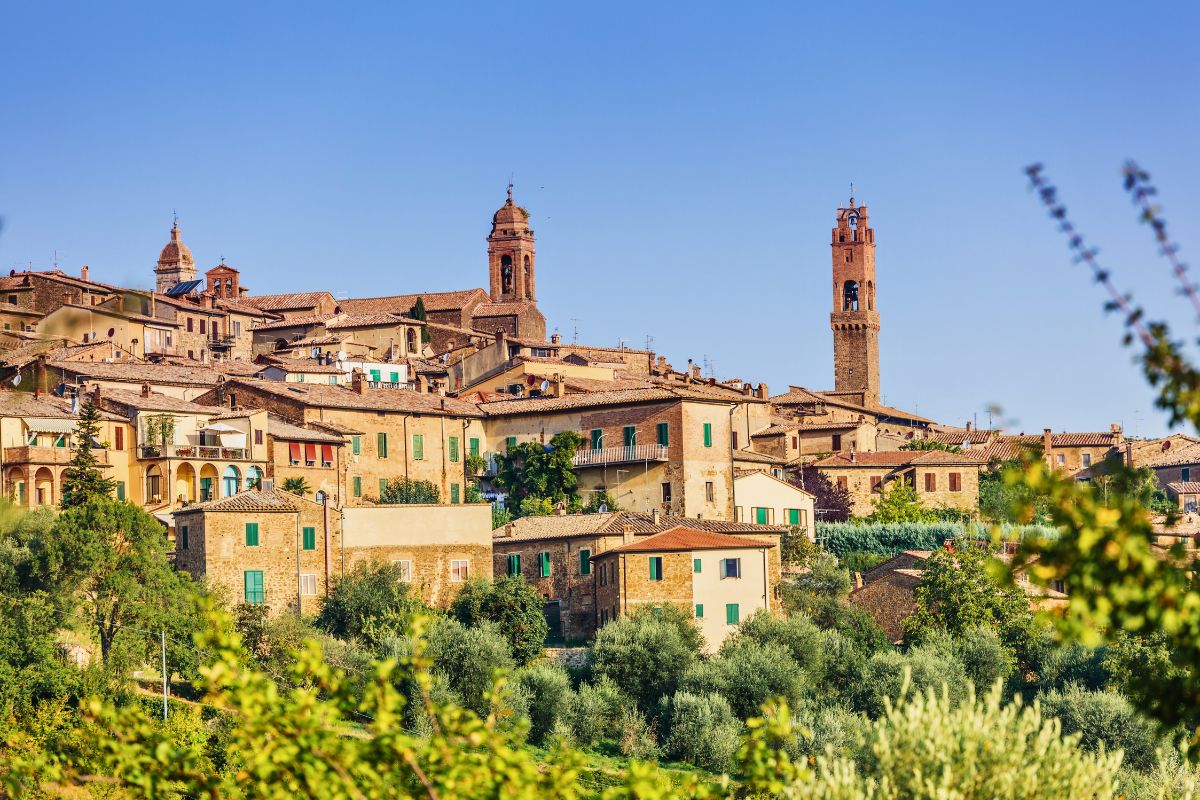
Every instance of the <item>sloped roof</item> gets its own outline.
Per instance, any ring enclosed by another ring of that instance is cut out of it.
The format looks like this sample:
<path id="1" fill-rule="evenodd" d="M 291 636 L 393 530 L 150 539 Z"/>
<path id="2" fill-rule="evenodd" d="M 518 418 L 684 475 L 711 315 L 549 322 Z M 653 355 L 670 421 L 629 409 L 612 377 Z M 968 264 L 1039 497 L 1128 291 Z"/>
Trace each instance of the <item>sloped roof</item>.
<path id="1" fill-rule="evenodd" d="M 206 406 L 152 391 L 148 397 L 139 392 L 118 389 L 106 388 L 101 391 L 99 405 L 105 405 L 110 403 L 138 410 L 169 411 L 180 413 L 215 415 L 221 413 L 225 410 L 215 406 Z"/>
<path id="2" fill-rule="evenodd" d="M 1200 463 L 1200 442 L 1159 452 L 1152 456 L 1144 458 L 1142 464 L 1153 467 L 1159 467 L 1184 464 L 1193 464 Z"/>
<path id="3" fill-rule="evenodd" d="M 240 298 L 240 304 L 268 311 L 290 310 L 315 307 L 325 300 L 333 304 L 334 298 L 329 292 L 321 291 L 314 292 L 286 293 L 281 294 L 250 296 L 244 296 Z"/>
<path id="4" fill-rule="evenodd" d="M 71 401 L 52 395 L 44 395 L 34 398 L 33 393 L 0 389 L 0 417 L 25 417 L 55 419 L 77 419 L 79 415 L 71 413 Z M 108 421 L 121 421 L 120 417 L 101 410 L 101 416 Z"/>
<path id="5" fill-rule="evenodd" d="M 301 502 L 309 502 L 294 494 L 278 489 L 265 489 L 261 490 L 247 490 L 230 496 L 188 506 L 175 512 L 175 516 L 203 511 L 206 512 L 294 512 L 298 510 Z"/>
<path id="6" fill-rule="evenodd" d="M 727 534 L 710 532 L 689 527 L 677 526 L 666 531 L 628 543 L 593 556 L 593 560 L 613 553 L 658 552 L 728 549 L 763 548 L 775 547 L 774 543 Z"/>
<path id="7" fill-rule="evenodd" d="M 352 410 L 389 411 L 477 417 L 481 415 L 477 405 L 456 399 L 407 389 L 368 389 L 360 394 L 350 388 L 338 385 L 314 383 L 289 383 L 257 379 L 233 378 L 224 385 L 232 390 L 240 386 L 313 407 L 339 408 Z"/>
<path id="8" fill-rule="evenodd" d="M 486 301 L 488 296 L 482 288 L 456 291 L 425 293 L 350 299 L 339 301 L 338 308 L 348 313 L 359 314 L 398 311 L 403 312 L 409 311 L 415 303 L 418 297 L 422 298 L 426 311 L 454 311 L 464 308 L 476 299 Z"/>
<path id="9" fill-rule="evenodd" d="M 212 386 L 218 383 L 221 374 L 205 365 L 187 366 L 167 364 L 117 362 L 55 361 L 46 362 L 46 369 L 62 371 L 87 378 L 107 380 L 194 386 Z"/>
<path id="10" fill-rule="evenodd" d="M 1177 494 L 1186 493 L 1200 493 L 1200 482 L 1194 481 L 1169 482 L 1166 487 Z"/>
<path id="11" fill-rule="evenodd" d="M 323 325 L 338 315 L 332 314 L 318 314 L 299 317 L 285 318 L 271 321 L 255 326 L 251 331 L 256 331 Z"/>
<path id="12" fill-rule="evenodd" d="M 296 425 L 274 415 L 268 415 L 268 434 L 273 438 L 288 441 L 302 441 L 328 443 L 342 446 L 345 442 L 344 437 Z"/>
<path id="13" fill-rule="evenodd" d="M 365 313 L 360 314 L 340 313 L 334 318 L 327 321 L 326 328 L 330 330 L 355 327 L 393 326 L 403 323 L 411 325 L 423 325 L 422 321 L 402 316 L 397 313 L 385 312 Z"/>
<path id="14" fill-rule="evenodd" d="M 813 466 L 821 468 L 899 467 L 913 465 L 940 466 L 945 465 L 979 466 L 987 463 L 987 459 L 973 451 L 958 453 L 934 450 L 935 451 L 909 451 L 859 452 L 853 453 L 854 460 L 851 460 L 852 451 L 842 451 L 815 462 Z"/>
<path id="15" fill-rule="evenodd" d="M 472 317 L 486 318 L 515 315 L 531 308 L 536 309 L 536 304 L 532 301 L 518 301 L 514 302 L 494 303 L 489 302 L 480 304 L 472 312 Z"/>
<path id="16" fill-rule="evenodd" d="M 658 515 L 657 521 L 653 514 L 637 512 L 608 512 L 604 513 L 520 518 L 493 531 L 494 543 L 566 538 L 601 535 L 621 535 L 627 525 L 633 534 L 646 535 L 658 533 L 681 526 L 718 533 L 736 533 L 778 535 L 785 531 L 786 527 L 706 519 L 696 519 L 675 515 Z"/>
<path id="17" fill-rule="evenodd" d="M 535 397 L 500 400 L 480 404 L 479 409 L 489 416 L 502 416 L 560 411 L 580 408 L 682 400 L 712 402 L 721 400 L 709 394 L 694 391 L 692 387 L 681 386 L 670 388 L 664 387 L 638 388 L 571 394 L 560 397 Z"/>
<path id="18" fill-rule="evenodd" d="M 735 450 L 733 453 L 733 460 L 753 463 L 776 464 L 780 464 L 784 463 L 784 459 L 748 450 Z"/>

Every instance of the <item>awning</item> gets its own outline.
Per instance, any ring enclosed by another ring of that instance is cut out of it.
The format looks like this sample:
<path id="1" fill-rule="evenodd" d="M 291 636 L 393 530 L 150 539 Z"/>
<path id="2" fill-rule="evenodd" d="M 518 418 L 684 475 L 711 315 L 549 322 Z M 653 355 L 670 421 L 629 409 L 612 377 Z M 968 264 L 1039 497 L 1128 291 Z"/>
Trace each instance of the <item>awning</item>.
<path id="1" fill-rule="evenodd" d="M 289 453 L 290 461 L 295 462 L 299 462 L 301 459 L 301 446 L 299 442 L 289 442 Z"/>
<path id="2" fill-rule="evenodd" d="M 332 464 L 333 460 L 333 449 L 331 445 L 323 444 L 322 446 L 322 462 L 326 464 Z"/>
<path id="3" fill-rule="evenodd" d="M 203 431 L 224 432 L 229 432 L 244 433 L 241 429 L 234 427 L 222 422 L 214 422 L 216 423 L 211 423 L 202 428 Z"/>
<path id="4" fill-rule="evenodd" d="M 70 433 L 74 431 L 76 426 L 76 421 L 69 419 L 42 419 L 38 420 L 26 420 L 26 426 L 31 432 L 38 433 Z"/>
<path id="5" fill-rule="evenodd" d="M 316 445 L 313 443 L 305 443 L 305 451 L 306 461 L 315 462 L 316 458 Z"/>

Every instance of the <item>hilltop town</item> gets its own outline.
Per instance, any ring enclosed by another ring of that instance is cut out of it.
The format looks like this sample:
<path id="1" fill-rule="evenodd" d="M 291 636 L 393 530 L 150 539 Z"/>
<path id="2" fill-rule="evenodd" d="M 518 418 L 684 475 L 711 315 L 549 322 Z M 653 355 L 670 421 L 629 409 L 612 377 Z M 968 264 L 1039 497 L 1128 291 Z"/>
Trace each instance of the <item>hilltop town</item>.
<path id="1" fill-rule="evenodd" d="M 314 611 L 336 577 L 360 561 L 394 562 L 428 602 L 444 605 L 467 578 L 521 573 L 546 599 L 552 634 L 581 641 L 635 606 L 673 601 L 693 609 L 714 648 L 745 616 L 778 602 L 781 534 L 795 529 L 814 539 L 817 523 L 868 515 L 894 484 L 910 486 L 921 506 L 976 517 L 981 476 L 1033 445 L 1052 467 L 1089 482 L 1110 458 L 1153 468 L 1172 501 L 1191 511 L 1199 494 L 1200 441 L 1183 436 L 1132 442 L 1121 431 L 1016 433 L 945 424 L 881 403 L 875 233 L 864 204 L 837 208 L 830 243 L 833 388 L 795 384 L 773 394 L 762 381 L 706 379 L 691 361 L 682 370 L 650 350 L 567 342 L 547 332 L 546 316 L 538 306 L 535 234 L 510 188 L 486 239 L 487 287 L 336 300 L 323 286 L 282 294 L 255 294 L 236 267 L 222 262 L 201 274 L 176 222 L 156 262 L 153 292 L 96 281 L 88 271 L 15 271 L 0 279 L 2 491 L 23 508 L 58 505 L 81 404 L 91 401 L 102 414 L 96 453 L 117 497 L 150 511 L 167 527 L 178 567 L 223 586 L 238 600 L 283 609 Z M 576 497 L 533 512 L 509 498 L 500 475 L 506 456 L 529 442 L 547 448 L 564 431 L 578 436 L 567 458 L 577 483 Z M 663 571 L 663 559 L 701 563 L 699 553 L 713 553 L 723 572 L 746 580 L 702 583 L 687 569 Z M 659 559 L 649 582 L 616 581 L 629 552 Z M 809 482 L 826 479 L 846 500 L 845 508 L 824 508 Z M 421 497 L 399 496 L 397 488 L 423 487 Z"/>

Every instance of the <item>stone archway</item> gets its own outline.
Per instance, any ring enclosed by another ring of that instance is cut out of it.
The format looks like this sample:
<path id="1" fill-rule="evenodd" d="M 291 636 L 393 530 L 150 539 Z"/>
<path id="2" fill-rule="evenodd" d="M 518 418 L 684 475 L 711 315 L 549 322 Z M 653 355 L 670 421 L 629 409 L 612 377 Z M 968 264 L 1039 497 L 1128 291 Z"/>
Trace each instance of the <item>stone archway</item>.
<path id="1" fill-rule="evenodd" d="M 246 471 L 245 484 L 246 490 L 261 489 L 263 474 L 261 469 L 256 466 L 249 466 Z"/>
<path id="2" fill-rule="evenodd" d="M 46 506 L 55 504 L 54 489 L 54 477 L 52 471 L 46 467 L 41 467 L 36 472 L 33 479 L 34 490 L 33 495 L 34 504 L 40 506 Z"/>
<path id="3" fill-rule="evenodd" d="M 222 497 L 228 497 L 237 494 L 240 488 L 241 474 L 237 467 L 233 465 L 228 465 L 225 469 L 222 475 L 221 488 Z"/>
<path id="4" fill-rule="evenodd" d="M 8 470 L 6 481 L 6 486 L 7 496 L 15 503 L 23 507 L 28 506 L 29 502 L 26 474 L 22 469 L 15 467 Z"/>
<path id="5" fill-rule="evenodd" d="M 176 472 L 174 493 L 173 494 L 175 500 L 185 504 L 194 502 L 196 498 L 196 472 L 192 464 L 185 462 L 180 464 Z"/>
<path id="6" fill-rule="evenodd" d="M 217 498 L 219 476 L 215 467 L 211 464 L 204 464 L 201 468 L 199 475 L 199 495 L 198 499 L 203 502 Z"/>

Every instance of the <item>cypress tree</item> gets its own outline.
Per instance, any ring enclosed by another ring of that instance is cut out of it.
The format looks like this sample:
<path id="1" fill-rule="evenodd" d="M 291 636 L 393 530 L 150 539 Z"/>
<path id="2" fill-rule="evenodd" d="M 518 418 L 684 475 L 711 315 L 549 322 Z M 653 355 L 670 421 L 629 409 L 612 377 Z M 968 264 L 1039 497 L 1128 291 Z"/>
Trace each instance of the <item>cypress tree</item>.
<path id="1" fill-rule="evenodd" d="M 73 457 L 71 464 L 64 472 L 62 498 L 61 504 L 64 509 L 82 506 L 93 500 L 111 497 L 115 487 L 114 481 L 103 476 L 98 468 L 96 455 L 92 452 L 93 444 L 98 438 L 100 427 L 100 413 L 93 401 L 89 399 L 83 403 L 74 435 Z"/>

